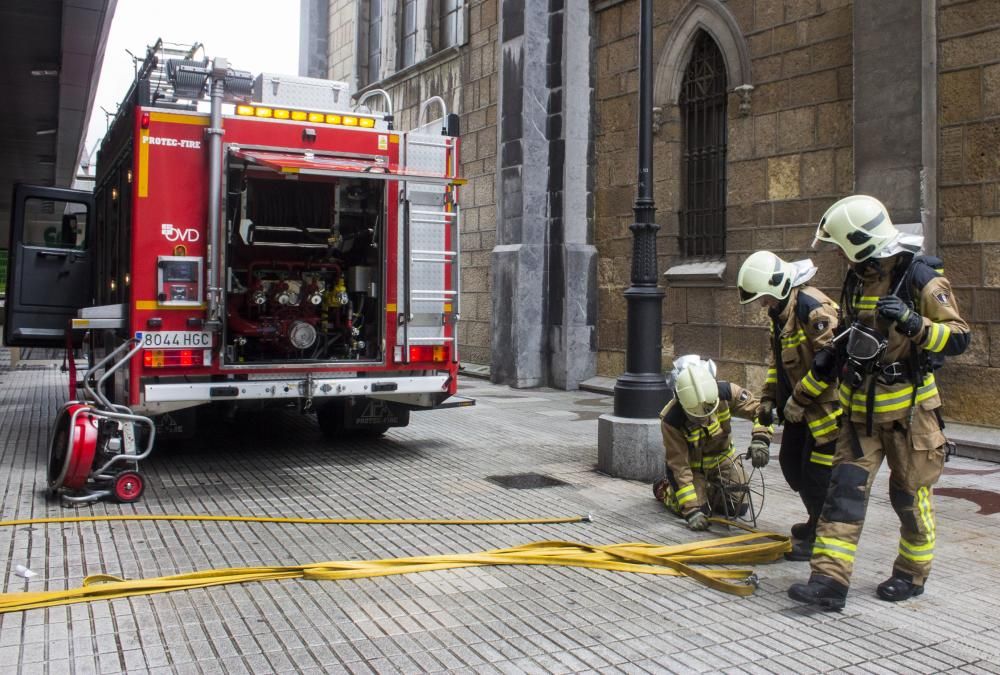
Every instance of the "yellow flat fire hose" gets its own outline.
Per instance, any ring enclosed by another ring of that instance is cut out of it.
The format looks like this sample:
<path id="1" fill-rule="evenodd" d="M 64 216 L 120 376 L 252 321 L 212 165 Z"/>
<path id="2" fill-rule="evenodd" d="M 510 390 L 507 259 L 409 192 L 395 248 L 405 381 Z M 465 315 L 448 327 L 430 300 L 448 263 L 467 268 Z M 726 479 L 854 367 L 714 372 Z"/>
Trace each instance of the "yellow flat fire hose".
<path id="1" fill-rule="evenodd" d="M 756 575 L 749 569 L 696 569 L 688 564 L 754 564 L 774 561 L 791 548 L 788 536 L 756 531 L 741 524 L 712 518 L 714 522 L 747 530 L 745 534 L 668 546 L 634 543 L 599 546 L 563 541 L 542 541 L 514 547 L 481 552 L 361 561 L 333 561 L 301 565 L 216 569 L 148 579 L 125 580 L 109 575 L 93 575 L 84 579 L 82 586 L 74 589 L 0 594 L 0 614 L 38 608 L 246 582 L 285 579 L 335 580 L 367 578 L 436 570 L 496 565 L 535 565 L 568 566 L 626 572 L 689 577 L 711 588 L 744 597 L 755 591 Z M 3 521 L 0 525 L 76 522 L 92 520 L 237 520 L 249 522 L 290 522 L 314 524 L 342 523 L 371 524 L 405 523 L 438 524 L 512 524 L 550 522 L 583 522 L 590 518 L 443 521 L 435 520 L 288 519 L 212 516 L 97 516 L 91 517 Z"/>

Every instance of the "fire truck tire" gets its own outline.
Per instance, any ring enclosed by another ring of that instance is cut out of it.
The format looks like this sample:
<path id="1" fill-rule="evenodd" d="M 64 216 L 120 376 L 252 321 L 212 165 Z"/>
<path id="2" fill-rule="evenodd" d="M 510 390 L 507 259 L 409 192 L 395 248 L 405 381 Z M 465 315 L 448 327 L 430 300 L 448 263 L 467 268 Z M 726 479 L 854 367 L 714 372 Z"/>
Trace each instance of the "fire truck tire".
<path id="1" fill-rule="evenodd" d="M 113 487 L 113 495 L 116 500 L 121 503 L 131 503 L 137 501 L 141 496 L 144 490 L 144 480 L 138 472 L 129 470 L 121 472 L 115 477 Z"/>
<path id="2" fill-rule="evenodd" d="M 319 426 L 323 433 L 328 438 L 333 439 L 342 438 L 345 434 L 345 404 L 341 401 L 330 401 L 316 407 L 316 415 Z"/>

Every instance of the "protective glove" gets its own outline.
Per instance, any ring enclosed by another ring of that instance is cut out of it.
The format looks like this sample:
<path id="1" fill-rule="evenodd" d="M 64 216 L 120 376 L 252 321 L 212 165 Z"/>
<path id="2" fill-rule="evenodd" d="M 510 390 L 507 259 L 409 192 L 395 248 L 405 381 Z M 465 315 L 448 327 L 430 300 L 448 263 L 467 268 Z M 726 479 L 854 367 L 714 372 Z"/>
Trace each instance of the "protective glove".
<path id="1" fill-rule="evenodd" d="M 888 295 L 879 299 L 876 304 L 876 310 L 879 315 L 887 319 L 895 322 L 897 330 L 906 336 L 911 338 L 917 335 L 923 327 L 922 317 L 910 308 L 902 299 L 895 295 Z"/>
<path id="2" fill-rule="evenodd" d="M 750 444 L 746 455 L 749 457 L 754 468 L 764 468 L 768 463 L 770 458 L 769 445 L 767 442 L 760 440 L 753 440 Z"/>
<path id="3" fill-rule="evenodd" d="M 693 531 L 703 531 L 708 529 L 710 525 L 708 517 L 701 510 L 697 510 L 689 514 L 686 518 L 689 529 Z"/>
<path id="4" fill-rule="evenodd" d="M 796 400 L 794 396 L 790 396 L 783 410 L 783 417 L 786 422 L 798 423 L 804 419 L 805 407 Z"/>
<path id="5" fill-rule="evenodd" d="M 762 399 L 755 412 L 755 416 L 758 423 L 763 426 L 771 426 L 774 422 L 774 401 L 767 399 Z"/>

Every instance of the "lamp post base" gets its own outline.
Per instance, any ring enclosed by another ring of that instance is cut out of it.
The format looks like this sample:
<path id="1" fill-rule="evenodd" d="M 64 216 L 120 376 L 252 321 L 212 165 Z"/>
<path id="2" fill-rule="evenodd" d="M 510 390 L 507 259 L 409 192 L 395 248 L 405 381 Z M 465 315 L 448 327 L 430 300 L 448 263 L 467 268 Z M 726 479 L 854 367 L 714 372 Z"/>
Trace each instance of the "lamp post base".
<path id="1" fill-rule="evenodd" d="M 598 470 L 613 477 L 654 483 L 665 475 L 664 453 L 659 418 L 627 418 L 606 414 L 599 417 L 598 440 Z"/>

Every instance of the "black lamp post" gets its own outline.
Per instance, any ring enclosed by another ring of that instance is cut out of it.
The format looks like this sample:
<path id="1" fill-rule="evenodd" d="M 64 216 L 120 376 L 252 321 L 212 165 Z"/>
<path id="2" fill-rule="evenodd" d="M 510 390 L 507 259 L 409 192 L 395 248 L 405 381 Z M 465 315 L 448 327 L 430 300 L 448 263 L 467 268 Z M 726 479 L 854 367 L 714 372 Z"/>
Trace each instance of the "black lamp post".
<path id="1" fill-rule="evenodd" d="M 614 392 L 614 415 L 628 418 L 656 418 L 665 403 L 669 393 L 661 368 L 662 291 L 658 287 L 656 236 L 659 227 L 654 221 L 652 142 L 652 0 L 640 0 L 639 69 L 638 189 L 634 207 L 635 221 L 630 227 L 634 237 L 631 273 L 631 285 L 624 293 L 627 303 L 627 337 L 626 372 L 618 378 Z"/>

